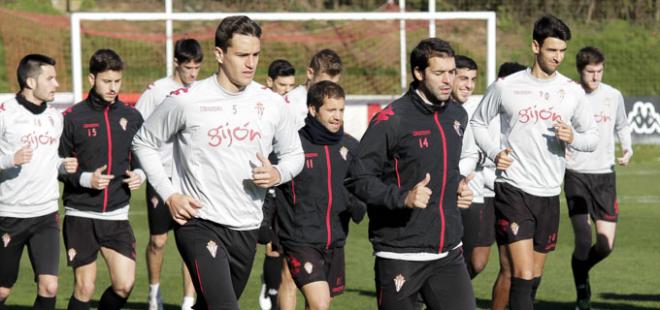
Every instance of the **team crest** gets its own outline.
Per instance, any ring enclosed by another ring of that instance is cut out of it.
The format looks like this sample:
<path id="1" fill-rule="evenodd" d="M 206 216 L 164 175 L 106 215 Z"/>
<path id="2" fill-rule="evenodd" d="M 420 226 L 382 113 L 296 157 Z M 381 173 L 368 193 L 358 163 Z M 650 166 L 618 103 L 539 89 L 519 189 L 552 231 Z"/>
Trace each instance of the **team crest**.
<path id="1" fill-rule="evenodd" d="M 152 204 L 153 209 L 154 208 L 157 208 L 159 200 L 158 199 L 156 196 L 153 196 L 150 200 Z"/>
<path id="2" fill-rule="evenodd" d="M 513 222 L 514 223 L 511 223 L 510 227 L 513 234 L 515 237 L 517 234 L 519 229 L 519 225 L 517 223 Z"/>
<path id="3" fill-rule="evenodd" d="M 463 136 L 463 132 L 461 128 L 461 123 L 459 121 L 455 120 L 454 119 L 453 127 L 455 130 L 458 136 Z"/>
<path id="4" fill-rule="evenodd" d="M 216 256 L 218 247 L 217 245 L 214 241 L 210 240 L 207 244 L 207 246 L 206 247 L 214 259 Z"/>
<path id="5" fill-rule="evenodd" d="M 127 121 L 128 123 L 127 119 L 126 119 L 122 117 L 119 121 L 119 123 L 121 127 L 124 131 L 126 131 L 127 125 Z"/>
<path id="6" fill-rule="evenodd" d="M 406 280 L 402 274 L 399 274 L 393 279 L 395 284 L 395 289 L 397 293 L 398 293 L 406 281 Z"/>
<path id="7" fill-rule="evenodd" d="M 560 89 L 559 91 L 560 101 L 564 101 L 563 100 L 565 97 L 566 93 L 564 89 Z"/>
<path id="8" fill-rule="evenodd" d="M 75 249 L 74 248 L 70 248 L 67 252 L 68 257 L 70 262 L 74 259 L 77 253 Z"/>
<path id="9" fill-rule="evenodd" d="M 310 262 L 306 262 L 304 265 L 304 267 L 305 271 L 309 274 L 311 274 L 313 270 L 313 264 Z"/>
<path id="10" fill-rule="evenodd" d="M 257 112 L 260 119 L 262 118 L 265 108 L 263 104 L 261 102 L 257 102 L 255 106 L 255 108 Z"/>
<path id="11" fill-rule="evenodd" d="M 544 97 L 544 98 L 547 102 L 548 99 L 549 101 L 550 95 L 548 92 L 545 92 Z"/>
<path id="12" fill-rule="evenodd" d="M 348 150 L 345 146 L 342 146 L 339 151 L 340 154 L 345 161 L 347 160 Z"/>
<path id="13" fill-rule="evenodd" d="M 9 244 L 11 240 L 11 236 L 7 233 L 6 233 L 4 234 L 3 234 L 2 238 L 5 249 Z"/>

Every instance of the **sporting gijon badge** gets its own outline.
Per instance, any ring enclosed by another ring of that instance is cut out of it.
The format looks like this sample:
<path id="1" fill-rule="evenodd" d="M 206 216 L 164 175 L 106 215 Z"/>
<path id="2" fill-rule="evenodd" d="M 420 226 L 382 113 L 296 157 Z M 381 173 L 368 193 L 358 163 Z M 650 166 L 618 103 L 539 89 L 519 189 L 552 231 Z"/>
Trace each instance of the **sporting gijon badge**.
<path id="1" fill-rule="evenodd" d="M 119 123 L 122 129 L 122 130 L 126 131 L 127 125 L 128 122 L 126 118 L 122 117 L 121 119 L 120 117 Z"/>
<path id="2" fill-rule="evenodd" d="M 215 258 L 217 253 L 218 247 L 216 243 L 212 240 L 211 240 L 207 243 L 206 247 L 209 252 L 213 258 Z"/>
<path id="3" fill-rule="evenodd" d="M 11 236 L 7 233 L 5 233 L 4 235 L 3 233 L 2 239 L 5 249 L 8 246 L 11 241 Z"/>
<path id="4" fill-rule="evenodd" d="M 77 252 L 74 248 L 70 248 L 67 252 L 67 254 L 69 261 L 73 261 L 77 253 Z"/>
<path id="5" fill-rule="evenodd" d="M 398 274 L 393 280 L 395 285 L 395 289 L 397 293 L 399 292 L 406 281 L 405 277 L 401 274 Z"/>

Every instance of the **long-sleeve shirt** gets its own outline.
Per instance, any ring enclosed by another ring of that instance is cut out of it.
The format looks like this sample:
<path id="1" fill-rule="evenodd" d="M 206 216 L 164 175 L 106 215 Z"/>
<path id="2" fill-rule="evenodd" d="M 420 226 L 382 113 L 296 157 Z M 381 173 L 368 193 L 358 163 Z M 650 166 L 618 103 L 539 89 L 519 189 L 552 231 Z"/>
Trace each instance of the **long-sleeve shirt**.
<path id="1" fill-rule="evenodd" d="M 32 218 L 58 211 L 59 186 L 57 180 L 58 172 L 61 162 L 57 151 L 62 130 L 62 115 L 53 108 L 49 106 L 40 113 L 32 113 L 23 104 L 31 104 L 22 99 L 24 103 L 20 104 L 18 100 L 14 98 L 0 104 L 0 217 Z M 17 166 L 13 166 L 13 158 L 15 153 L 25 146 L 29 146 L 33 152 L 30 162 Z"/>
<path id="2" fill-rule="evenodd" d="M 621 92 L 607 84 L 601 83 L 597 89 L 587 95 L 590 104 L 593 112 L 593 117 L 599 128 L 600 137 L 595 151 L 591 152 L 581 152 L 570 147 L 568 149 L 566 169 L 582 173 L 610 173 L 614 171 L 613 167 L 615 158 L 615 140 L 614 135 L 616 134 L 621 144 L 621 148 L 628 151 L 632 154 L 631 128 L 626 115 L 623 97 Z"/>
<path id="3" fill-rule="evenodd" d="M 307 97 L 308 91 L 305 85 L 300 85 L 289 92 L 285 95 L 285 99 L 287 104 L 287 107 L 292 115 L 293 120 L 296 125 L 296 129 L 302 128 L 305 124 L 305 119 L 308 113 L 307 101 Z"/>
<path id="4" fill-rule="evenodd" d="M 175 81 L 172 77 L 165 77 L 154 82 L 148 85 L 146 90 L 142 94 L 135 107 L 141 114 L 145 121 L 171 92 L 184 87 L 184 85 Z M 173 147 L 171 141 L 167 141 L 162 144 L 159 154 L 162 162 L 169 177 L 171 177 L 172 165 L 172 151 Z"/>
<path id="5" fill-rule="evenodd" d="M 289 181 L 303 169 L 304 155 L 299 137 L 281 96 L 253 81 L 240 92 L 232 93 L 221 87 L 217 81 L 217 75 L 195 83 L 190 89 L 183 89 L 168 96 L 159 108 L 155 110 L 134 139 L 133 147 L 146 173 L 150 183 L 165 201 L 174 193 L 189 195 L 201 201 L 202 207 L 197 213 L 197 217 L 214 222 L 235 230 L 249 230 L 259 228 L 263 218 L 262 207 L 266 191 L 252 183 L 252 168 L 262 165 L 256 155 L 260 153 L 266 156 L 274 151 L 279 163 L 274 166 L 279 172 L 282 183 Z M 174 144 L 174 167 L 171 182 L 159 160 L 158 150 L 163 142 L 171 140 Z"/>
<path id="6" fill-rule="evenodd" d="M 588 152 L 594 150 L 598 141 L 598 128 L 594 120 L 589 103 L 580 85 L 557 72 L 552 78 L 545 80 L 534 77 L 529 68 L 499 80 L 489 87 L 471 121 L 477 143 L 486 153 L 489 158 L 494 161 L 497 154 L 505 148 L 512 148 L 510 156 L 514 162 L 505 170 L 499 173 L 496 181 L 508 183 L 531 195 L 548 197 L 559 195 L 565 169 L 565 159 L 566 143 L 556 137 L 553 125 L 559 119 L 572 126 L 574 137 L 571 146 L 575 149 Z M 501 143 L 492 140 L 488 131 L 489 122 L 499 113 L 501 120 Z"/>

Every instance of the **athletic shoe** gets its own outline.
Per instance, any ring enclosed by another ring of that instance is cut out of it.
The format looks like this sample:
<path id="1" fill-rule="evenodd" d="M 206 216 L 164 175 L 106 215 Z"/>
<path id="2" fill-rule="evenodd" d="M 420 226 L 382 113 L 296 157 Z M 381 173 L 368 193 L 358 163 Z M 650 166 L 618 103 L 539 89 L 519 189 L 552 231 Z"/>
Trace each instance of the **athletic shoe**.
<path id="1" fill-rule="evenodd" d="M 195 299 L 192 297 L 184 297 L 181 306 L 181 310 L 193 310 L 192 306 L 193 307 L 195 303 Z"/>
<path id="2" fill-rule="evenodd" d="M 263 281 L 263 276 L 262 278 L 262 282 L 261 289 L 259 295 L 259 304 L 261 309 L 264 310 L 269 310 L 272 308 L 272 304 L 270 299 L 267 293 L 266 285 Z"/>

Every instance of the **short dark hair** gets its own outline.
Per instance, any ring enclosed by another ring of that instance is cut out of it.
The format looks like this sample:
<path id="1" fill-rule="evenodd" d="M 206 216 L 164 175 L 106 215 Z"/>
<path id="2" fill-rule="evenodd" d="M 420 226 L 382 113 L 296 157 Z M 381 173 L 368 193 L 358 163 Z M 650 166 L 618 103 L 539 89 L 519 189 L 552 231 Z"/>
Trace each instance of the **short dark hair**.
<path id="1" fill-rule="evenodd" d="M 17 78 L 19 85 L 20 90 L 27 88 L 27 78 L 35 78 L 40 75 L 42 71 L 41 66 L 48 65 L 55 66 L 56 62 L 53 58 L 40 54 L 29 54 L 24 57 L 20 60 L 17 70 Z"/>
<path id="2" fill-rule="evenodd" d="M 281 77 L 291 76 L 295 75 L 295 68 L 287 60 L 281 59 L 277 59 L 270 64 L 268 70 L 268 76 L 274 80 L 278 77 L 283 76 Z"/>
<path id="3" fill-rule="evenodd" d="M 120 56 L 114 51 L 110 49 L 99 49 L 91 56 L 89 66 L 89 70 L 91 74 L 95 76 L 99 73 L 107 71 L 123 71 L 124 63 Z"/>
<path id="4" fill-rule="evenodd" d="M 446 41 L 436 38 L 430 38 L 420 41 L 418 44 L 412 51 L 410 57 L 411 72 L 412 72 L 414 81 L 418 81 L 414 75 L 415 67 L 422 71 L 428 67 L 430 58 L 435 57 L 439 57 L 443 58 L 450 57 L 454 57 L 455 53 L 450 44 Z"/>
<path id="5" fill-rule="evenodd" d="M 556 17 L 552 15 L 545 15 L 536 21 L 534 25 L 533 38 L 541 47 L 546 38 L 550 37 L 559 39 L 563 41 L 567 41 L 571 39 L 571 33 L 570 29 L 563 21 Z"/>
<path id="6" fill-rule="evenodd" d="M 340 85 L 333 82 L 325 80 L 314 84 L 309 88 L 307 98 L 307 107 L 314 107 L 318 111 L 323 104 L 325 98 L 341 99 L 345 99 L 345 93 L 343 89 Z"/>
<path id="7" fill-rule="evenodd" d="M 220 47 L 224 52 L 231 45 L 230 42 L 234 34 L 238 34 L 256 37 L 260 39 L 262 30 L 259 25 L 248 17 L 241 15 L 230 16 L 223 19 L 218 26 L 215 35 L 215 47 Z"/>
<path id="8" fill-rule="evenodd" d="M 312 70 L 313 69 L 315 74 L 325 73 L 331 76 L 335 76 L 342 73 L 343 67 L 341 59 L 338 54 L 334 51 L 330 49 L 323 49 L 315 54 L 311 59 L 309 66 Z"/>
<path id="9" fill-rule="evenodd" d="M 204 57 L 201 46 L 197 40 L 189 38 L 190 39 L 183 39 L 177 40 L 175 44 L 174 55 L 175 58 L 180 65 L 190 62 L 201 63 Z"/>
<path id="10" fill-rule="evenodd" d="M 524 65 L 514 62 L 506 62 L 502 64 L 501 64 L 499 68 L 497 76 L 498 78 L 502 78 L 514 73 L 527 69 L 528 68 Z"/>
<path id="11" fill-rule="evenodd" d="M 456 55 L 455 58 L 456 68 L 459 69 L 478 70 L 478 67 L 475 61 L 469 57 L 468 57 L 464 55 Z"/>
<path id="12" fill-rule="evenodd" d="M 605 58 L 602 52 L 598 49 L 594 47 L 588 46 L 583 48 L 577 53 L 576 58 L 576 63 L 577 71 L 580 72 L 588 65 L 593 64 L 600 64 L 605 62 Z"/>

